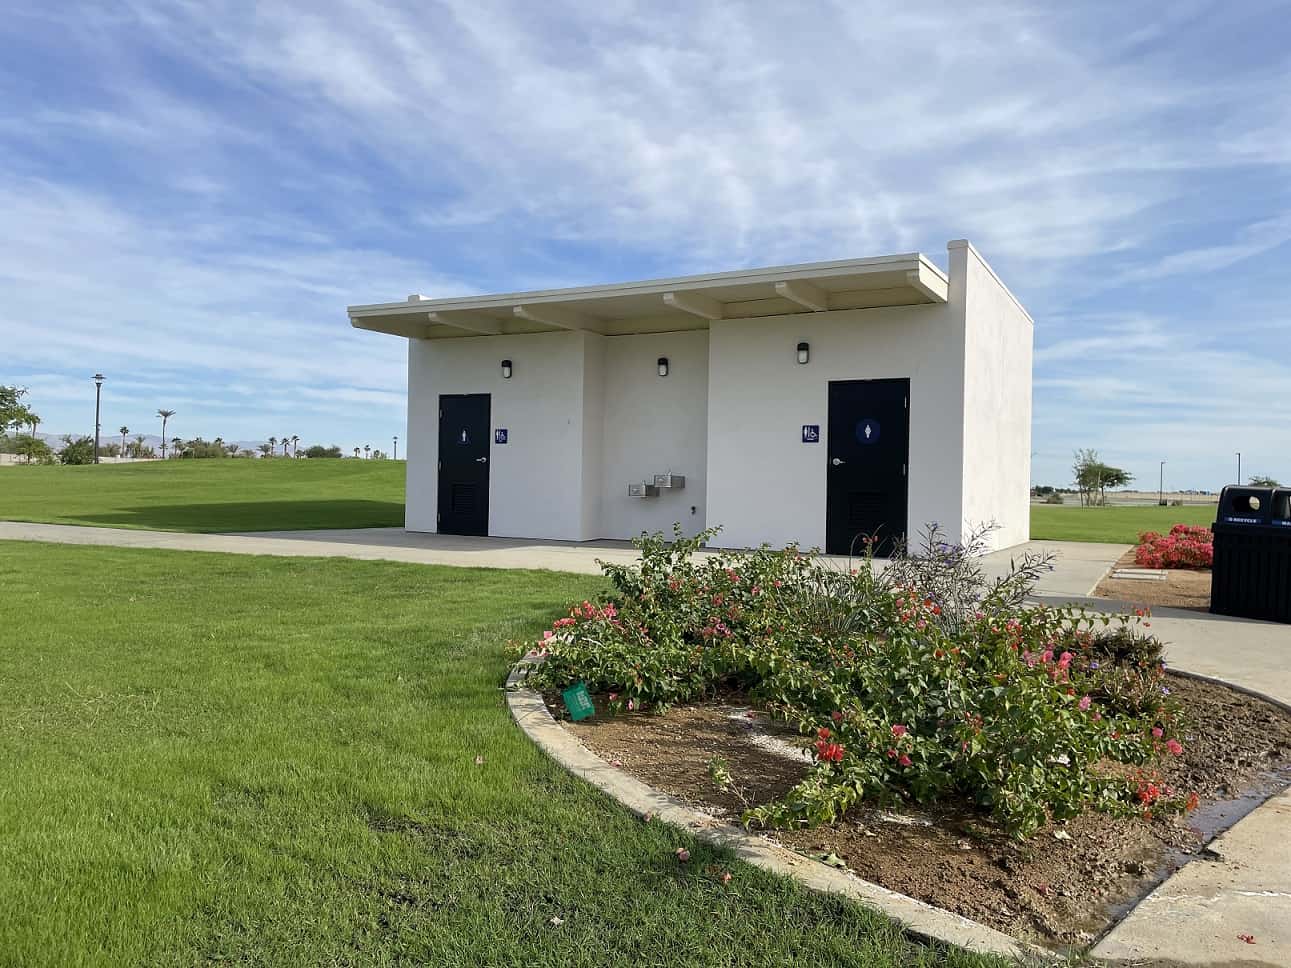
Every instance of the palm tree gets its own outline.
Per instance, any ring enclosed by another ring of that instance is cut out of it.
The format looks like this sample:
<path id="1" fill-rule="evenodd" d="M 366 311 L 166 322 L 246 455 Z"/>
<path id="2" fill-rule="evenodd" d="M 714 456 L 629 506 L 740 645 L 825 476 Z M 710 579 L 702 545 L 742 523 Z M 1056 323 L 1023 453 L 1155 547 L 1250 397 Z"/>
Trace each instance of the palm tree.
<path id="1" fill-rule="evenodd" d="M 129 433 L 129 427 L 123 424 L 119 429 L 119 433 L 121 434 L 121 455 L 124 457 L 126 453 L 126 437 Z"/>
<path id="2" fill-rule="evenodd" d="M 285 435 L 281 440 L 284 449 L 283 452 L 283 456 L 286 457 L 287 455 L 287 448 L 291 440 Z"/>
<path id="3" fill-rule="evenodd" d="M 172 449 L 172 457 L 179 455 L 182 449 L 183 442 L 182 439 L 177 436 L 171 439 Z M 164 453 L 164 445 L 163 447 L 163 455 Z"/>
<path id="4" fill-rule="evenodd" d="M 137 435 L 132 443 L 133 456 L 138 457 L 142 457 L 144 444 L 145 439 L 143 435 Z"/>
<path id="5" fill-rule="evenodd" d="M 363 448 L 365 457 L 369 457 L 371 449 L 370 446 L 365 444 Z"/>
<path id="6" fill-rule="evenodd" d="M 298 450 L 299 436 L 293 434 L 291 438 L 293 449 L 293 457 L 298 456 Z"/>
<path id="7" fill-rule="evenodd" d="M 356 446 L 353 449 L 354 457 L 358 459 L 360 452 L 360 448 Z"/>
<path id="8" fill-rule="evenodd" d="M 278 442 L 276 437 L 271 436 L 268 440 L 269 448 L 268 454 L 272 455 L 276 447 L 277 442 Z"/>
<path id="9" fill-rule="evenodd" d="M 36 427 L 42 422 L 41 418 L 37 415 L 28 411 L 27 417 L 33 439 L 36 435 Z"/>
<path id="10" fill-rule="evenodd" d="M 175 415 L 175 411 L 164 409 L 157 409 L 157 416 L 161 417 L 163 421 L 161 436 L 162 459 L 166 458 L 166 439 L 165 437 L 167 422 L 169 418 Z"/>

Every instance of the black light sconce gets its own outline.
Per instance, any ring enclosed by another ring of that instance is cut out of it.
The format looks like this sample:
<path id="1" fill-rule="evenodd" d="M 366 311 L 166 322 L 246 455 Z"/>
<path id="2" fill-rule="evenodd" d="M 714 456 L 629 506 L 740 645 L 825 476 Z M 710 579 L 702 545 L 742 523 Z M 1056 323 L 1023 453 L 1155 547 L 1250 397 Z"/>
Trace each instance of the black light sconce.
<path id="1" fill-rule="evenodd" d="M 505 359 L 501 361 L 501 374 L 503 379 L 510 379 L 512 376 L 512 361 L 509 359 Z"/>
<path id="2" fill-rule="evenodd" d="M 669 372 L 669 361 L 667 357 L 660 357 L 657 361 L 657 369 L 659 377 L 666 377 Z"/>
<path id="3" fill-rule="evenodd" d="M 809 345 L 806 341 L 797 343 L 797 362 L 800 364 L 807 364 L 809 360 Z"/>

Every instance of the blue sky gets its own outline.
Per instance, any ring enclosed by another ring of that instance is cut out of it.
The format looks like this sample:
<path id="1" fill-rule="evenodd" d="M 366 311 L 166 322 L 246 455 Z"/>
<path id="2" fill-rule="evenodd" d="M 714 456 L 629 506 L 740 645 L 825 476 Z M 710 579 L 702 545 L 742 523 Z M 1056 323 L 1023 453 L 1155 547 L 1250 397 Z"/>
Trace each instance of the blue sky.
<path id="1" fill-rule="evenodd" d="M 175 433 L 248 440 L 297 434 L 306 442 L 384 446 L 404 428 L 404 341 L 349 329 L 346 304 L 565 285 L 921 249 L 944 267 L 947 239 L 971 238 L 1035 316 L 1035 480 L 1066 482 L 1072 449 L 1090 446 L 1154 487 L 1160 458 L 1174 486 L 1215 487 L 1232 478 L 1237 449 L 1245 471 L 1291 479 L 1291 309 L 1283 292 L 1291 272 L 1291 3 L 893 3 L 425 2 L 127 2 L 11 5 L 0 25 L 0 378 L 29 386 L 46 431 L 92 431 L 94 370 L 106 373 L 104 427 L 157 432 L 156 408 L 176 409 Z"/>

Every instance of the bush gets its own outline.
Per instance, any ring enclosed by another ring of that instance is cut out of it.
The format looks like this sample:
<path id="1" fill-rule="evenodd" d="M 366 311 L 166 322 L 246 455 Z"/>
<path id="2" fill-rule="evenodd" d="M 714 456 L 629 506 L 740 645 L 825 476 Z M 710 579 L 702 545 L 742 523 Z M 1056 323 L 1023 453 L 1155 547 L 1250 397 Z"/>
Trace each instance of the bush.
<path id="1" fill-rule="evenodd" d="M 343 456 L 340 447 L 334 445 L 329 447 L 325 447 L 321 445 L 314 445 L 307 448 L 304 453 L 307 458 L 316 459 L 334 458 L 338 459 Z"/>
<path id="2" fill-rule="evenodd" d="M 1065 503 L 1064 500 L 1063 495 L 1055 491 L 1046 496 L 1044 503 L 1050 505 L 1061 505 Z"/>
<path id="3" fill-rule="evenodd" d="M 94 440 L 86 436 L 73 439 L 69 436 L 63 436 L 64 446 L 58 455 L 59 461 L 65 465 L 85 465 L 94 463 Z"/>
<path id="4" fill-rule="evenodd" d="M 1181 808 L 1186 801 L 1143 769 L 1167 748 L 1181 749 L 1173 737 L 1177 712 L 1161 686 L 1162 671 L 1144 637 L 1132 634 L 1133 617 L 1092 616 L 1075 608 L 1021 607 L 1046 559 L 1026 557 L 1012 575 L 986 583 L 973 555 L 975 540 L 961 546 L 940 542 L 934 529 L 921 548 L 883 569 L 868 557 L 848 572 L 795 548 L 697 556 L 695 552 L 715 531 L 667 543 L 659 533 L 639 540 L 643 560 L 636 566 L 602 565 L 616 592 L 603 601 L 577 604 L 545 633 L 540 648 L 547 660 L 531 674 L 534 685 L 559 688 L 583 679 L 593 691 L 610 693 L 610 709 L 662 709 L 731 688 L 747 691 L 775 715 L 814 737 L 815 768 L 786 798 L 747 810 L 745 823 L 772 826 L 834 821 L 860 800 L 881 804 L 967 799 L 1019 837 L 1090 807 L 1116 813 Z"/>
<path id="5" fill-rule="evenodd" d="M 1209 528 L 1177 524 L 1165 535 L 1150 531 L 1141 533 L 1135 552 L 1135 561 L 1141 567 L 1159 569 L 1205 569 L 1213 566 L 1213 535 Z"/>

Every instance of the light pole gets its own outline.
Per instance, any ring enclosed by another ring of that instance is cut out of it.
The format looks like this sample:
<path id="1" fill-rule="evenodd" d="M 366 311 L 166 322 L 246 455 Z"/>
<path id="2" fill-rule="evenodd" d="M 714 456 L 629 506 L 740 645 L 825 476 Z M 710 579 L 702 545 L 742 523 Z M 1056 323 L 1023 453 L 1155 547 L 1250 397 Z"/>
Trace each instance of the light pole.
<path id="1" fill-rule="evenodd" d="M 1163 496 L 1163 476 L 1165 460 L 1160 461 L 1159 476 L 1159 493 L 1158 506 L 1165 506 L 1166 503 Z"/>
<path id="2" fill-rule="evenodd" d="M 1241 475 L 1241 452 L 1235 452 L 1237 459 L 1237 477 L 1236 482 L 1239 486 L 1242 480 Z"/>
<path id="3" fill-rule="evenodd" d="M 100 373 L 95 373 L 94 378 L 96 386 L 96 407 L 95 430 L 94 453 L 94 463 L 99 464 L 99 444 L 101 427 L 100 414 L 101 388 L 104 381 L 104 376 Z"/>
<path id="4" fill-rule="evenodd" d="M 397 451 L 398 437 L 396 434 L 393 438 L 393 459 L 397 461 Z"/>

